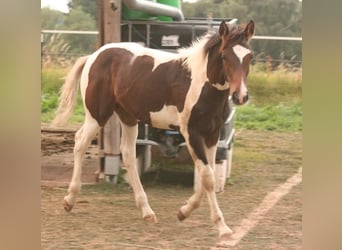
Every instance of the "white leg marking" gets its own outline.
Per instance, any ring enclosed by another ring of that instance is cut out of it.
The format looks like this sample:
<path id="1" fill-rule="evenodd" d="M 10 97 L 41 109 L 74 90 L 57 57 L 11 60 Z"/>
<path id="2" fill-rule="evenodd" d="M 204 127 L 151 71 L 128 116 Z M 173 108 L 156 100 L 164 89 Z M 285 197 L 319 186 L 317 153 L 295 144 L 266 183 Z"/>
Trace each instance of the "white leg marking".
<path id="1" fill-rule="evenodd" d="M 200 174 L 200 165 L 197 165 L 202 163 L 201 161 L 197 160 L 197 157 L 194 151 L 189 142 L 189 135 L 186 128 L 181 127 L 181 130 L 184 137 L 186 141 L 188 150 L 191 157 L 192 157 L 194 164 L 194 170 L 198 176 L 199 177 L 198 179 L 199 183 L 194 183 L 194 193 L 187 201 L 187 203 L 180 208 L 180 213 L 182 213 L 178 215 L 178 219 L 182 220 L 190 216 L 193 211 L 200 206 L 201 201 L 205 191 L 202 184 L 202 180 Z"/>
<path id="2" fill-rule="evenodd" d="M 120 147 L 122 154 L 124 164 L 127 170 L 127 174 L 129 182 L 133 190 L 135 197 L 136 205 L 141 209 L 143 214 L 143 218 L 149 221 L 153 222 L 157 222 L 155 215 L 148 202 L 147 196 L 140 181 L 136 164 L 136 140 L 138 133 L 138 125 L 131 127 L 121 123 L 122 133 L 121 143 Z"/>
<path id="3" fill-rule="evenodd" d="M 72 206 L 74 205 L 77 193 L 81 190 L 81 182 L 82 162 L 86 151 L 90 142 L 95 136 L 99 129 L 100 128 L 97 122 L 87 113 L 86 114 L 85 121 L 81 128 L 77 132 L 75 136 L 74 157 L 74 165 L 72 178 L 69 187 L 68 191 L 69 193 L 64 199 L 68 204 Z"/>
<path id="4" fill-rule="evenodd" d="M 251 53 L 251 50 L 248 49 L 240 45 L 235 45 L 233 48 L 233 50 L 235 54 L 238 58 L 241 64 L 242 64 L 243 60 L 246 55 Z"/>
<path id="5" fill-rule="evenodd" d="M 232 233 L 232 231 L 226 224 L 221 210 L 218 203 L 215 191 L 216 187 L 215 172 L 215 159 L 217 148 L 216 144 L 215 146 L 205 149 L 206 154 L 208 161 L 208 166 L 202 165 L 201 171 L 202 183 L 207 193 L 207 196 L 209 203 L 211 214 L 211 220 L 215 223 L 218 228 L 219 233 L 219 237 L 224 235 L 228 235 Z"/>
<path id="6" fill-rule="evenodd" d="M 281 198 L 289 193 L 293 187 L 301 183 L 302 179 L 302 167 L 300 167 L 297 173 L 291 177 L 284 183 L 280 185 L 274 190 L 267 195 L 260 204 L 260 205 L 251 212 L 246 219 L 243 219 L 241 223 L 238 227 L 234 228 L 234 233 L 232 239 L 227 241 L 226 244 L 229 246 L 236 246 L 245 235 L 261 220 L 262 220 L 267 212 L 276 205 L 276 204 Z"/>

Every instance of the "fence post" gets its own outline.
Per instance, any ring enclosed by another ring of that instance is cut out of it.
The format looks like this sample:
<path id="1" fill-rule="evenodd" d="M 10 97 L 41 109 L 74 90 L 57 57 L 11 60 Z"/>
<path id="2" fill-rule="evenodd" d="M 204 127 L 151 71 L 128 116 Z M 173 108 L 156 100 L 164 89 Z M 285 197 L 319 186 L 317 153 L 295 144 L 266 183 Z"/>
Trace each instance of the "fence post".
<path id="1" fill-rule="evenodd" d="M 104 172 L 106 181 L 116 183 L 120 167 L 120 127 L 119 118 L 115 112 L 101 131 L 99 136 L 100 156 L 100 173 Z M 121 41 L 121 1 L 117 0 L 98 0 L 99 22 L 99 43 L 101 46 L 108 43 Z M 99 179 L 104 177 L 100 174 Z"/>

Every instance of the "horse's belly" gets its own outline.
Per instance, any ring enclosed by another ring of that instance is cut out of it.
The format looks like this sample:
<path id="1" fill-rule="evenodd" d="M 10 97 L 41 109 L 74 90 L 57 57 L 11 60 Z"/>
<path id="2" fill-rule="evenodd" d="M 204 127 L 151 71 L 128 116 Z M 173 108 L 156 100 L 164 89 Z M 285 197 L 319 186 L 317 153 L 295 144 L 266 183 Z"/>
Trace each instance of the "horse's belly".
<path id="1" fill-rule="evenodd" d="M 170 105 L 168 106 L 164 105 L 164 107 L 160 110 L 156 112 L 150 112 L 150 118 L 152 126 L 158 128 L 165 129 L 169 129 L 176 126 L 179 126 L 178 116 L 177 107 L 175 106 Z"/>

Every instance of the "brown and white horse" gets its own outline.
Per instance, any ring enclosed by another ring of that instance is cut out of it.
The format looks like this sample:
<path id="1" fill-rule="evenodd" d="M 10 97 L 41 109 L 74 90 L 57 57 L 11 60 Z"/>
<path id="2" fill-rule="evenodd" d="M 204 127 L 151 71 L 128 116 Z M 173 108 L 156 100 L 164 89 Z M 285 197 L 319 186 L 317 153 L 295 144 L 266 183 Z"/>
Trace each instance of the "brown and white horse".
<path id="1" fill-rule="evenodd" d="M 233 232 L 226 224 L 218 204 L 214 188 L 215 184 L 215 157 L 220 131 L 228 114 L 228 98 L 230 94 L 234 103 L 240 105 L 248 101 L 247 78 L 252 52 L 247 43 L 254 33 L 254 22 L 229 28 L 224 21 L 220 25 L 218 33 L 205 35 L 189 48 L 182 49 L 177 53 L 170 53 L 143 47 L 135 43 L 114 43 L 105 45 L 89 56 L 79 58 L 69 73 L 63 86 L 57 116 L 54 121 L 55 126 L 68 118 L 72 111 L 77 93 L 79 79 L 85 112 L 85 122 L 75 135 L 74 160 L 74 169 L 67 195 L 64 199 L 64 206 L 67 211 L 71 211 L 81 187 L 81 170 L 83 157 L 90 142 L 115 111 L 120 118 L 122 134 L 120 147 L 129 182 L 133 189 L 137 206 L 141 208 L 143 218 L 147 221 L 156 222 L 157 218 L 150 206 L 145 192 L 139 178 L 136 166 L 136 140 L 138 132 L 138 122 L 148 123 L 154 127 L 163 129 L 178 128 L 186 140 L 188 150 L 194 162 L 195 168 L 201 178 L 201 185 L 180 209 L 178 215 L 178 220 L 185 220 L 200 204 L 202 197 L 206 194 L 209 202 L 212 220 L 218 228 L 220 242 L 224 242 Z"/>

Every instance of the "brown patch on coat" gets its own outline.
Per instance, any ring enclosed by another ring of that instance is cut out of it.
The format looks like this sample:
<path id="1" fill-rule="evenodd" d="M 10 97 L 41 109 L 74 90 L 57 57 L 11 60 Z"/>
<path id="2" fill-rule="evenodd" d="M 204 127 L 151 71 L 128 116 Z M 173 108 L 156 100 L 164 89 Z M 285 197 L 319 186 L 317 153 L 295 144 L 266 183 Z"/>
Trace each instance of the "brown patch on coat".
<path id="1" fill-rule="evenodd" d="M 218 90 L 214 87 L 207 81 L 202 89 L 201 94 L 198 101 L 194 106 L 191 112 L 188 125 L 189 140 L 190 144 L 194 150 L 199 159 L 203 161 L 204 164 L 208 164 L 205 152 L 204 145 L 208 148 L 214 146 L 217 142 L 219 137 L 220 131 L 225 121 L 228 117 L 229 112 L 228 99 L 229 90 L 222 91 Z"/>
<path id="2" fill-rule="evenodd" d="M 183 62 L 180 60 L 175 60 L 163 63 L 159 65 L 152 71 L 154 64 L 154 59 L 146 55 L 136 57 L 132 63 L 133 54 L 127 50 L 122 48 L 110 48 L 100 53 L 91 67 L 89 73 L 89 81 L 86 93 L 86 105 L 91 114 L 98 122 L 103 127 L 115 109 L 123 123 L 130 125 L 135 125 L 138 120 L 151 125 L 150 112 L 156 112 L 162 109 L 164 105 L 175 105 L 180 113 L 183 109 L 186 95 L 190 85 L 190 72 L 182 66 Z"/>

